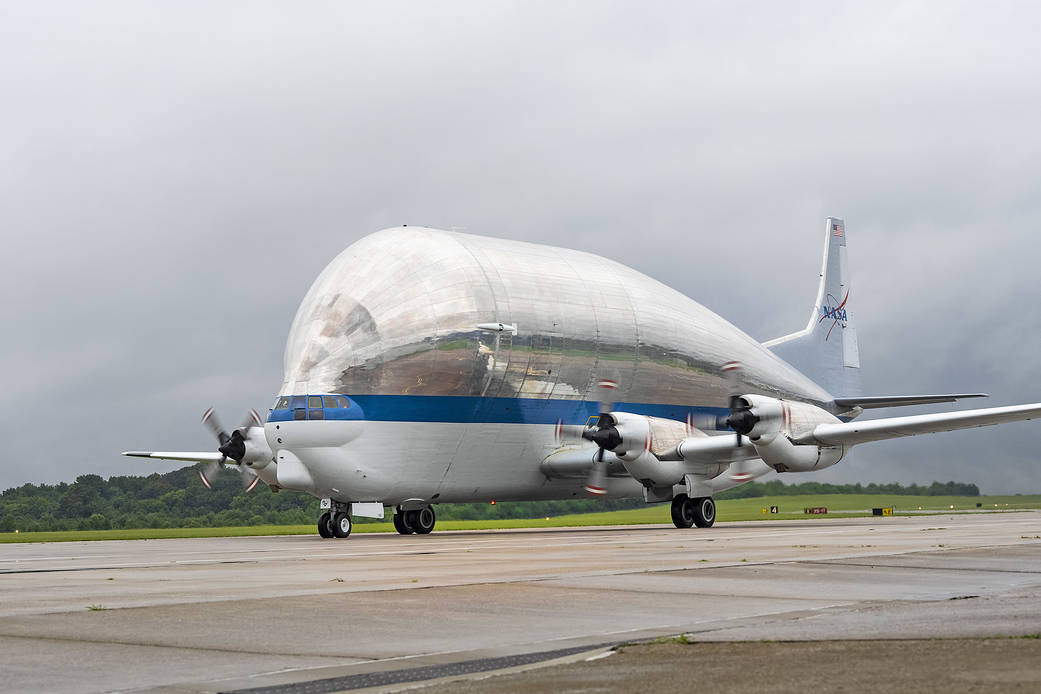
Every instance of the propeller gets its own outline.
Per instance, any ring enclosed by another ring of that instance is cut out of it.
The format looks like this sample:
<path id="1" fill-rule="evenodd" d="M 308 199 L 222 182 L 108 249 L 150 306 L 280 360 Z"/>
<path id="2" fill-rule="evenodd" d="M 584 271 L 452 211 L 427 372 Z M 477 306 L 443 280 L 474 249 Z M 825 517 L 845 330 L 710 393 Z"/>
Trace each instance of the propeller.
<path id="1" fill-rule="evenodd" d="M 229 458 L 240 464 L 246 453 L 246 441 L 251 427 L 262 426 L 262 420 L 255 409 L 251 409 L 241 426 L 235 429 L 229 435 L 222 427 L 212 407 L 205 411 L 201 420 L 215 435 L 219 443 L 218 450 L 222 455 L 221 459 L 210 463 L 199 471 L 200 479 L 207 488 L 212 489 L 212 483 Z M 238 468 L 243 487 L 247 493 L 253 491 L 260 479 L 254 471 L 244 465 L 239 464 Z"/>
<path id="2" fill-rule="evenodd" d="M 622 440 L 615 426 L 616 422 L 610 414 L 612 407 L 611 397 L 619 385 L 616 381 L 609 379 L 603 379 L 598 383 L 599 393 L 599 414 L 596 424 L 592 427 L 582 429 L 581 437 L 598 445 L 598 450 L 589 473 L 584 489 L 593 496 L 604 496 L 607 492 L 606 485 L 607 465 L 604 461 L 605 450 L 612 450 L 621 444 Z"/>
<path id="3" fill-rule="evenodd" d="M 727 378 L 728 384 L 730 413 L 725 422 L 735 433 L 735 449 L 733 459 L 728 469 L 728 474 L 733 481 L 744 482 L 752 479 L 753 475 L 747 463 L 748 455 L 747 448 L 742 446 L 742 436 L 750 433 L 759 419 L 751 410 L 748 404 L 741 396 L 741 392 L 743 384 L 743 369 L 741 363 L 736 361 L 731 361 L 724 364 L 722 368 Z"/>

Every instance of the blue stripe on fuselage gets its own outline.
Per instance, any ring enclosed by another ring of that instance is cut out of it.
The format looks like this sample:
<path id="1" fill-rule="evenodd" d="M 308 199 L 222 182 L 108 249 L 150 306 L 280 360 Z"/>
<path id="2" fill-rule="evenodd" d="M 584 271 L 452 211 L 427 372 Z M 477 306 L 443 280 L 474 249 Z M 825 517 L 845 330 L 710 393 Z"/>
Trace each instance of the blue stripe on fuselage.
<path id="1" fill-rule="evenodd" d="M 585 424 L 590 417 L 599 413 L 599 403 L 591 401 L 533 398 L 502 398 L 467 396 L 371 395 L 351 395 L 352 405 L 348 408 L 326 408 L 323 415 L 325 420 L 359 420 L 405 422 L 555 424 L 560 421 L 566 424 Z M 696 407 L 668 404 L 636 403 L 617 402 L 612 406 L 614 410 L 667 419 L 684 421 L 689 413 L 698 415 L 727 416 L 729 412 L 726 408 Z M 273 422 L 294 420 L 294 410 L 272 410 L 268 420 Z"/>

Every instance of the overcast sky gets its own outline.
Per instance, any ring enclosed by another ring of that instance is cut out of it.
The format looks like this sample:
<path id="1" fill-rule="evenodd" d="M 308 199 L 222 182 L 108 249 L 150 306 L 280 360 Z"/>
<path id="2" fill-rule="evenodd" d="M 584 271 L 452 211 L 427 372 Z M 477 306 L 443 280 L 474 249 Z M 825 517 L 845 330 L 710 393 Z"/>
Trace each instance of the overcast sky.
<path id="1" fill-rule="evenodd" d="M 4 292 L 0 364 L 4 378 L 0 486 L 74 479 L 79 473 L 143 474 L 173 466 L 120 458 L 125 449 L 206 450 L 215 445 L 198 420 L 212 404 L 232 426 L 250 406 L 264 411 L 280 386 L 284 343 L 295 308 L 320 270 L 344 247 L 374 230 L 405 223 L 595 250 L 677 288 L 763 341 L 803 327 L 815 293 L 824 216 L 846 217 L 865 389 L 870 395 L 986 390 L 991 405 L 1041 401 L 1041 313 L 1037 310 L 1041 166 L 1041 7 L 1034 3 L 847 3 L 618 2 L 0 3 L 0 268 Z M 1029 422 L 862 446 L 832 470 L 787 481 L 974 481 L 986 492 L 1041 492 L 1040 423 Z"/>

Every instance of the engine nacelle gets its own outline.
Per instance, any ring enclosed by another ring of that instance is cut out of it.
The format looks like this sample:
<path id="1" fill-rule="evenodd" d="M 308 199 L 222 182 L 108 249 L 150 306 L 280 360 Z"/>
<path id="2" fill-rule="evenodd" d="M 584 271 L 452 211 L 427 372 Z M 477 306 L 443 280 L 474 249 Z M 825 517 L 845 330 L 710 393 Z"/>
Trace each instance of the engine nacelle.
<path id="1" fill-rule="evenodd" d="M 649 422 L 647 417 L 623 412 L 612 412 L 611 416 L 615 423 L 614 427 L 622 441 L 612 450 L 621 459 L 634 459 L 649 450 L 653 441 Z"/>
<path id="2" fill-rule="evenodd" d="M 768 465 L 778 472 L 805 472 L 823 469 L 835 464 L 841 460 L 845 452 L 845 446 L 835 446 L 798 445 L 791 442 L 787 437 L 778 436 L 768 443 L 762 445 L 753 441 L 760 458 Z"/>
<path id="3" fill-rule="evenodd" d="M 243 442 L 245 449 L 245 453 L 240 462 L 256 470 L 266 467 L 272 461 L 273 453 L 267 441 L 264 427 L 251 427 L 245 431 Z"/>
<path id="4" fill-rule="evenodd" d="M 615 412 L 610 414 L 615 423 L 613 427 L 621 441 L 610 450 L 623 459 L 634 459 L 647 451 L 659 458 L 668 457 L 667 453 L 674 451 L 676 446 L 689 435 L 685 424 L 678 421 L 623 412 Z"/>
<path id="5" fill-rule="evenodd" d="M 604 431 L 603 441 L 609 441 L 613 446 L 610 450 L 616 455 L 630 475 L 646 486 L 660 487 L 678 484 L 687 470 L 680 460 L 661 460 L 659 456 L 663 451 L 673 449 L 685 434 L 684 423 L 622 412 L 613 412 L 609 415 L 615 423 Z"/>
<path id="6" fill-rule="evenodd" d="M 821 408 L 806 403 L 782 400 L 760 395 L 746 395 L 741 398 L 747 406 L 747 410 L 755 420 L 754 425 L 746 434 L 762 460 L 779 472 L 801 472 L 824 469 L 841 461 L 846 449 L 842 446 L 821 446 L 809 444 L 794 444 L 792 439 L 811 432 L 820 424 L 841 422 L 835 417 Z"/>

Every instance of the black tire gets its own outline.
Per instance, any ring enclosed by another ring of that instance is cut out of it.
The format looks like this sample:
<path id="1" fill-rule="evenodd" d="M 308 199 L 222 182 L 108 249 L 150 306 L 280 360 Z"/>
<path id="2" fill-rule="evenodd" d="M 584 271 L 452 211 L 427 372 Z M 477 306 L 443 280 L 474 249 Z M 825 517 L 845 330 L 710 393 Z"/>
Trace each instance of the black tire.
<path id="1" fill-rule="evenodd" d="M 421 509 L 407 512 L 407 522 L 413 529 L 415 533 L 425 535 L 430 533 L 434 528 L 436 521 L 436 516 L 432 507 L 428 505 Z"/>
<path id="2" fill-rule="evenodd" d="M 332 517 L 331 526 L 332 531 L 335 537 L 340 538 L 347 538 L 351 534 L 352 528 L 352 522 L 349 515 L 345 513 L 339 512 Z"/>
<path id="3" fill-rule="evenodd" d="M 405 512 L 398 512 L 393 515 L 393 524 L 398 533 L 402 535 L 411 535 L 414 531 L 411 525 L 409 525 Z"/>
<path id="4" fill-rule="evenodd" d="M 674 525 L 678 528 L 689 528 L 693 526 L 695 522 L 693 510 L 693 505 L 689 497 L 685 494 L 680 494 L 675 496 L 672 502 L 671 514 Z"/>
<path id="5" fill-rule="evenodd" d="M 714 523 L 716 515 L 716 509 L 714 501 L 711 497 L 703 497 L 693 500 L 693 516 L 695 525 L 700 528 L 704 528 L 711 527 Z"/>
<path id="6" fill-rule="evenodd" d="M 324 512 L 319 518 L 317 524 L 318 534 L 323 538 L 329 538 L 333 537 L 333 534 L 330 522 L 331 518 L 331 514 L 328 512 Z"/>

